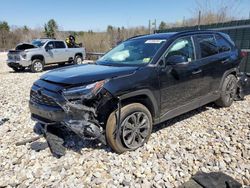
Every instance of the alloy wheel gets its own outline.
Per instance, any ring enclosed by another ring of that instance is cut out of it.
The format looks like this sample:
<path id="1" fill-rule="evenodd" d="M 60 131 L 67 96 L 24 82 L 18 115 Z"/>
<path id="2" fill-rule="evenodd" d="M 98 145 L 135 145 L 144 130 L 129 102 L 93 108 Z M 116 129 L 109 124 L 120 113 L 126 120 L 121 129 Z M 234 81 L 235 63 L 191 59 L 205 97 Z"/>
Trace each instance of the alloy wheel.
<path id="1" fill-rule="evenodd" d="M 130 115 L 123 121 L 121 125 L 122 129 L 122 140 L 126 147 L 127 147 L 130 149 L 135 149 L 141 146 L 144 142 L 150 132 L 150 122 L 148 117 L 145 113 L 141 112 L 134 112 L 134 113 Z"/>
<path id="2" fill-rule="evenodd" d="M 34 69 L 37 73 L 38 72 L 42 71 L 43 67 L 42 63 L 38 61 L 36 62 L 34 62 Z"/>

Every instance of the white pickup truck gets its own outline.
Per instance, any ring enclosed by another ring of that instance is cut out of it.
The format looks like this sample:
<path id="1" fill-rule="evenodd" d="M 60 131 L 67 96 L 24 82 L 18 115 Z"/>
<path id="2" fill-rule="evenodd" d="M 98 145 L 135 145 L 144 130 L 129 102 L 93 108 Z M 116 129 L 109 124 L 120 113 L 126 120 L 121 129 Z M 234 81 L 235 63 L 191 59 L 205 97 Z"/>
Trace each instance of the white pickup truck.
<path id="1" fill-rule="evenodd" d="M 62 65 L 68 62 L 72 62 L 76 64 L 81 64 L 86 56 L 85 48 L 79 47 L 69 48 L 64 41 L 52 39 L 37 39 L 32 41 L 32 43 L 22 43 L 16 46 L 15 50 L 10 50 L 8 53 L 8 57 L 7 62 L 8 66 L 12 68 L 15 71 L 23 71 L 26 67 L 30 68 L 32 72 L 39 72 L 43 71 L 45 65 L 52 64 L 57 64 Z"/>

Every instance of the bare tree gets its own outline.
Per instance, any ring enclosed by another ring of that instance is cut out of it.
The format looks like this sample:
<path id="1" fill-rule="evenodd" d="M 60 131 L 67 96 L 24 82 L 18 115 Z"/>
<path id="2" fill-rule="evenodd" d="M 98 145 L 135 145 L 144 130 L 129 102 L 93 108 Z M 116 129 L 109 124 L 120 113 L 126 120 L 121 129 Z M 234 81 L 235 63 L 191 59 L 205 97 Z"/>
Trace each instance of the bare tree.
<path id="1" fill-rule="evenodd" d="M 201 24 L 204 24 L 219 23 L 234 20 L 237 18 L 237 14 L 239 13 L 239 6 L 241 2 L 240 0 L 217 0 L 215 4 L 215 0 L 196 0 L 196 8 L 192 12 L 194 15 L 194 19 L 189 21 L 192 26 L 194 22 L 198 23 L 198 19 L 199 11 L 201 11 Z"/>

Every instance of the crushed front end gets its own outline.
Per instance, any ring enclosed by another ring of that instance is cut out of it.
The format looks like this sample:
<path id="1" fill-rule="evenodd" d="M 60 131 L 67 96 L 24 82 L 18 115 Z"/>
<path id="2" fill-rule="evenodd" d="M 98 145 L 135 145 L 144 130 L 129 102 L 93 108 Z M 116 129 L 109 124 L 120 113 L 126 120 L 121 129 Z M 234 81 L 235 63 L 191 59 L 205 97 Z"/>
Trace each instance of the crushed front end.
<path id="1" fill-rule="evenodd" d="M 103 87 L 107 80 L 98 81 L 93 83 L 82 85 L 75 86 L 64 84 L 60 84 L 47 81 L 40 79 L 34 83 L 31 89 L 30 98 L 30 103 L 29 103 L 32 119 L 41 123 L 45 125 L 62 124 L 69 128 L 74 132 L 81 137 L 85 139 L 98 139 L 105 144 L 105 138 L 104 134 L 105 126 L 107 115 L 111 111 L 115 109 L 118 102 L 107 90 Z"/>

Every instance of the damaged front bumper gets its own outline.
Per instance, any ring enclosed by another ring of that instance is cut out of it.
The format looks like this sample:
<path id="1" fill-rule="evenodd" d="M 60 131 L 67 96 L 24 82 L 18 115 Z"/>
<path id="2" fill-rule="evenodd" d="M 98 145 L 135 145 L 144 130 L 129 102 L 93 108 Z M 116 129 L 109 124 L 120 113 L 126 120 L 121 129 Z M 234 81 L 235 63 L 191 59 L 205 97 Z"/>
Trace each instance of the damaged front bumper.
<path id="1" fill-rule="evenodd" d="M 8 59 L 7 61 L 7 65 L 12 68 L 25 67 L 27 67 L 31 65 L 31 61 L 29 60 L 19 59 L 21 60 L 14 60 Z"/>
<path id="2" fill-rule="evenodd" d="M 60 124 L 64 125 L 69 128 L 78 135 L 83 138 L 91 140 L 98 139 L 103 143 L 106 144 L 106 141 L 104 131 L 105 117 L 108 117 L 105 113 L 109 114 L 107 107 L 111 110 L 117 108 L 118 101 L 107 91 L 104 88 L 97 93 L 87 99 L 83 96 L 78 100 L 74 100 L 70 101 L 62 95 L 58 98 L 50 94 L 50 92 L 44 91 L 39 88 L 33 87 L 31 93 L 31 99 L 29 105 L 32 119 L 46 125 Z M 53 100 L 57 105 L 50 106 L 46 104 L 41 104 L 38 98 L 46 100 L 47 103 L 51 103 Z M 110 105 L 110 100 L 114 102 Z M 41 95 L 39 96 L 33 96 L 35 95 Z"/>

